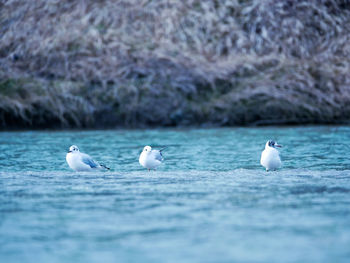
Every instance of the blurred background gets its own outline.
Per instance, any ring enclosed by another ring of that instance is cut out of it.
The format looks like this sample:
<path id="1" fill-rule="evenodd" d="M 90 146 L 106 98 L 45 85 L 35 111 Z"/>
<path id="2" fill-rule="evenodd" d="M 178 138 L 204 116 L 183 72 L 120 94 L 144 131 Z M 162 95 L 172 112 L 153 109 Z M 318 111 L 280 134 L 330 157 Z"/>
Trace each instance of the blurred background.
<path id="1" fill-rule="evenodd" d="M 185 1 L 127 0 L 94 1 L 90 0 L 69 1 L 51 0 L 23 1 L 0 1 L 0 129 L 153 127 L 170 126 L 221 126 L 287 124 L 323 124 L 348 123 L 350 119 L 350 0 L 311 0 L 307 1 L 253 0 L 189 0 Z"/>

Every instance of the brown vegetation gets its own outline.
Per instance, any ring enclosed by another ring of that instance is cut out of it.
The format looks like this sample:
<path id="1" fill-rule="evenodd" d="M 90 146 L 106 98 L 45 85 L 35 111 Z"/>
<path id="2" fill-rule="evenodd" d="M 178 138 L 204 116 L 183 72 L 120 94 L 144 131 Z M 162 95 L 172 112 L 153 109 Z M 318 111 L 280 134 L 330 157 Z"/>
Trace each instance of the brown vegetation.
<path id="1" fill-rule="evenodd" d="M 349 122 L 350 112 L 350 0 L 319 1 L 267 0 L 216 0 L 160 1 L 156 0 L 74 1 L 47 0 L 27 1 L 12 0 L 0 2 L 0 128 L 81 127 L 123 127 L 191 125 L 247 125 Z"/>

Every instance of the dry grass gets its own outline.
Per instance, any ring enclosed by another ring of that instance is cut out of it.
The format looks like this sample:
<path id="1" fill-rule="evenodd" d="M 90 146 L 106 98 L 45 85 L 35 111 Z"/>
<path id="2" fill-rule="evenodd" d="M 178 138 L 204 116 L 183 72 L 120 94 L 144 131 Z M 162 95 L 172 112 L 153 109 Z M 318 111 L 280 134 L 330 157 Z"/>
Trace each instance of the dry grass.
<path id="1" fill-rule="evenodd" d="M 9 0 L 0 2 L 0 127 L 89 127 L 194 125 L 198 124 L 225 125 L 292 123 L 333 123 L 350 121 L 350 0 L 316 1 L 242 0 L 206 0 L 168 1 L 164 0 L 76 1 L 45 0 L 29 1 Z"/>

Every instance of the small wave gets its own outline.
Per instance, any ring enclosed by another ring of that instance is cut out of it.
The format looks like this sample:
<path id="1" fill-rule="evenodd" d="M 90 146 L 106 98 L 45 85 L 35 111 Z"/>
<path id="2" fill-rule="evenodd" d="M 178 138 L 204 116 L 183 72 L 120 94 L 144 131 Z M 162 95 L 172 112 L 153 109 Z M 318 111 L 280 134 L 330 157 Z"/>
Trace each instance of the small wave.
<path id="1" fill-rule="evenodd" d="M 292 188 L 290 191 L 291 194 L 301 195 L 306 194 L 311 194 L 330 193 L 349 193 L 350 191 L 350 189 L 348 188 L 336 186 L 336 187 L 319 186 L 309 185 L 303 185 L 301 186 L 297 186 Z"/>

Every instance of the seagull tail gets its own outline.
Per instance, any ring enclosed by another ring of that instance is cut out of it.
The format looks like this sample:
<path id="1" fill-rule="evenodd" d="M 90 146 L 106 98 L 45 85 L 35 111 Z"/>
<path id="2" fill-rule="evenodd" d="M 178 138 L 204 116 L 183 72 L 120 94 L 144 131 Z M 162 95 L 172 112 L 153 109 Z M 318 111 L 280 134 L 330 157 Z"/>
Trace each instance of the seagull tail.
<path id="1" fill-rule="evenodd" d="M 161 152 L 169 147 L 167 146 L 163 148 L 158 151 Z"/>
<path id="2" fill-rule="evenodd" d="M 100 166 L 108 170 L 110 170 L 110 168 L 103 164 L 100 164 Z"/>

